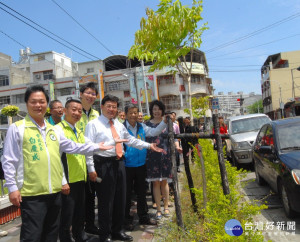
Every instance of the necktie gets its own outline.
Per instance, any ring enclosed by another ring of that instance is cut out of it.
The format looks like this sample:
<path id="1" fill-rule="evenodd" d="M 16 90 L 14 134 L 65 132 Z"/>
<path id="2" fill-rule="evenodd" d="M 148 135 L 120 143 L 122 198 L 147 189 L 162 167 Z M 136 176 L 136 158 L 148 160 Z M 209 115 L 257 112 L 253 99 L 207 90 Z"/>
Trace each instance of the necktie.
<path id="1" fill-rule="evenodd" d="M 77 132 L 75 127 L 74 126 L 73 130 L 75 134 L 76 138 L 77 136 Z"/>
<path id="2" fill-rule="evenodd" d="M 121 158 L 123 154 L 122 149 L 122 144 L 120 143 L 116 143 L 116 148 L 115 146 L 117 158 Z M 109 121 L 112 134 L 113 138 L 115 139 L 119 139 L 119 135 L 117 133 L 114 125 L 112 120 Z"/>

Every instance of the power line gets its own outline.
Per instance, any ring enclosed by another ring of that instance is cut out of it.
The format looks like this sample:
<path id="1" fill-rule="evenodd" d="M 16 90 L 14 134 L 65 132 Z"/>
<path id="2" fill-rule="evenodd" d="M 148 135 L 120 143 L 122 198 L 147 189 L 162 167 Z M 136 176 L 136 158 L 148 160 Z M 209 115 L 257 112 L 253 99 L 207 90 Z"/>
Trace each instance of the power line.
<path id="1" fill-rule="evenodd" d="M 209 53 L 226 47 L 234 44 L 249 38 L 261 33 L 270 29 L 278 26 L 279 25 L 291 20 L 300 16 L 300 15 L 299 11 L 298 13 L 292 15 L 279 21 L 278 21 L 267 26 L 250 33 L 246 35 L 220 45 L 205 51 L 205 53 Z"/>
<path id="2" fill-rule="evenodd" d="M 92 55 L 94 54 L 89 53 L 75 45 L 64 39 L 52 32 L 40 25 L 34 21 L 30 19 L 13 9 L 1 2 L 0 3 L 0 4 L 4 5 L 4 6 L 17 14 L 22 17 L 34 24 L 36 25 L 42 29 L 53 35 L 63 41 L 64 41 L 70 45 L 83 52 L 97 59 L 101 59 L 99 57 Z M 18 19 L 29 26 L 34 28 L 34 27 L 22 20 L 16 16 L 7 11 L 1 7 L 0 8 L 14 17 Z M 50 38 L 54 40 L 52 37 Z M 40 30 L 37 31 L 41 32 Z M 48 35 L 45 36 L 49 37 Z M 37 30 L 36 27 L 35 29 Z"/>
<path id="3" fill-rule="evenodd" d="M 26 48 L 26 46 L 15 39 L 6 33 L 4 32 L 0 29 L 0 32 L 13 41 L 20 45 L 21 47 Z M 73 72 L 60 66 L 57 66 L 57 67 L 69 72 L 73 73 Z M 54 66 L 56 65 L 52 62 L 46 59 L 44 60 L 54 65 Z M 34 52 L 31 48 L 31 52 L 34 54 L 39 54 L 35 52 Z"/>
<path id="4" fill-rule="evenodd" d="M 58 43 L 64 46 L 85 57 L 88 59 L 92 60 L 94 60 L 89 57 L 68 46 L 65 44 L 57 40 L 45 33 L 35 27 L 24 21 L 18 17 L 7 11 L 1 7 L 0 8 L 1 9 L 6 12 L 12 16 L 16 18 L 27 25 L 39 32 Z"/>
<path id="5" fill-rule="evenodd" d="M 92 61 L 96 61 L 100 60 L 100 58 L 89 53 L 74 45 L 68 41 L 62 38 L 50 31 L 38 24 L 32 20 L 23 15 L 15 10 L 6 5 L 1 2 L 0 3 L 12 11 L 16 13 L 29 21 L 33 23 L 39 27 L 43 29 L 49 33 L 73 46 L 79 50 L 99 60 L 95 60 L 81 53 L 74 49 L 59 41 L 55 39 L 49 35 L 40 30 L 28 23 L 21 19 L 15 15 L 9 12 L 1 7 L 0 8 L 2 10 L 9 14 L 20 21 L 31 27 L 37 31 L 41 33 L 51 39 L 68 48 Z M 119 68 L 109 63 L 105 63 L 109 66 L 116 68 Z"/>
<path id="6" fill-rule="evenodd" d="M 221 55 L 217 56 L 211 57 L 208 59 L 213 59 L 224 56 L 233 54 L 246 51 L 250 49 L 252 49 L 262 46 L 274 43 L 275 42 L 281 41 L 283 40 L 297 36 L 299 36 L 300 34 L 297 34 L 293 35 L 283 38 L 268 42 L 261 44 L 255 46 L 240 50 L 236 51 Z"/>
<path id="7" fill-rule="evenodd" d="M 63 8 L 54 0 L 50 0 L 54 3 L 64 12 L 74 21 L 83 29 L 92 37 L 103 47 L 109 52 L 113 55 L 116 55 L 107 47 L 97 38 L 91 33 L 83 26 L 70 14 Z"/>

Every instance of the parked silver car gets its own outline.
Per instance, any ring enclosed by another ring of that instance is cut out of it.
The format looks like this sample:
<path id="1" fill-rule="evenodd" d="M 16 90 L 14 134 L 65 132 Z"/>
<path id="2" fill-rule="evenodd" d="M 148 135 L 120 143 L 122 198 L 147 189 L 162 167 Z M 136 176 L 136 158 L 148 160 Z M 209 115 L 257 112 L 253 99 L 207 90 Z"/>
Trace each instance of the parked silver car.
<path id="1" fill-rule="evenodd" d="M 258 132 L 263 125 L 270 122 L 271 120 L 267 115 L 263 114 L 250 114 L 246 115 L 231 117 L 226 121 L 228 128 L 228 132 L 231 138 L 227 142 L 227 156 L 237 168 L 240 164 L 251 163 L 253 162 L 252 148 L 252 144 L 253 144 L 256 138 Z"/>

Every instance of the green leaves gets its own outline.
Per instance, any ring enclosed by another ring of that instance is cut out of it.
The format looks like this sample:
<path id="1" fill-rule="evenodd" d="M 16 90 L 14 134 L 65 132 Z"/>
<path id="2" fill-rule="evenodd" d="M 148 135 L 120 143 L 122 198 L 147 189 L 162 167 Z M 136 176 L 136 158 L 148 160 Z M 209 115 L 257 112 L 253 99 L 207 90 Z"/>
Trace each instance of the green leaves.
<path id="1" fill-rule="evenodd" d="M 11 105 L 9 105 L 7 106 L 3 108 L 2 107 L 1 114 L 6 116 L 13 117 L 17 115 L 19 111 L 19 107 Z"/>
<path id="2" fill-rule="evenodd" d="M 187 6 L 183 6 L 179 0 L 174 1 L 172 0 L 161 0 L 157 11 L 147 8 L 146 11 L 147 18 L 142 18 L 140 24 L 140 30 L 137 31 L 135 35 L 135 43 L 131 48 L 128 55 L 131 59 L 136 58 L 140 60 L 148 60 L 155 61 L 160 69 L 167 66 L 176 66 L 176 64 L 180 63 L 179 57 L 185 56 L 190 52 L 191 48 L 199 48 L 201 44 L 201 33 L 208 28 L 198 28 L 197 23 L 202 19 L 201 15 L 202 11 L 202 1 L 194 1 L 191 7 Z"/>
<path id="3" fill-rule="evenodd" d="M 209 98 L 207 95 L 206 97 L 202 97 L 198 98 L 193 97 L 191 101 L 192 103 L 192 108 L 193 116 L 197 118 L 199 118 L 205 116 L 206 111 L 209 109 Z M 190 114 L 189 109 L 185 108 L 184 111 L 185 113 Z"/>

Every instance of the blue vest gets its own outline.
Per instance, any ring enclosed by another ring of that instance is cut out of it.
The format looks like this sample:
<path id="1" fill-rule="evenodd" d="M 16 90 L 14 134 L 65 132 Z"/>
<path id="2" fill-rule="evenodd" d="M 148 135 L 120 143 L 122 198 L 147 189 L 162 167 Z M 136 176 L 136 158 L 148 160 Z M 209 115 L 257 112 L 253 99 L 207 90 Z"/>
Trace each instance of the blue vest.
<path id="1" fill-rule="evenodd" d="M 147 149 L 144 149 L 140 150 L 136 148 L 128 146 L 125 144 L 124 143 L 125 149 L 125 159 L 124 159 L 126 168 L 127 167 L 139 167 L 145 164 L 146 161 Z M 127 122 L 123 122 L 124 125 L 128 131 L 130 135 L 134 136 L 138 139 L 145 141 L 145 137 L 146 137 L 144 130 L 142 126 L 139 122 L 136 123 L 137 127 L 137 134 L 136 136 L 130 131 L 126 125 Z"/>

